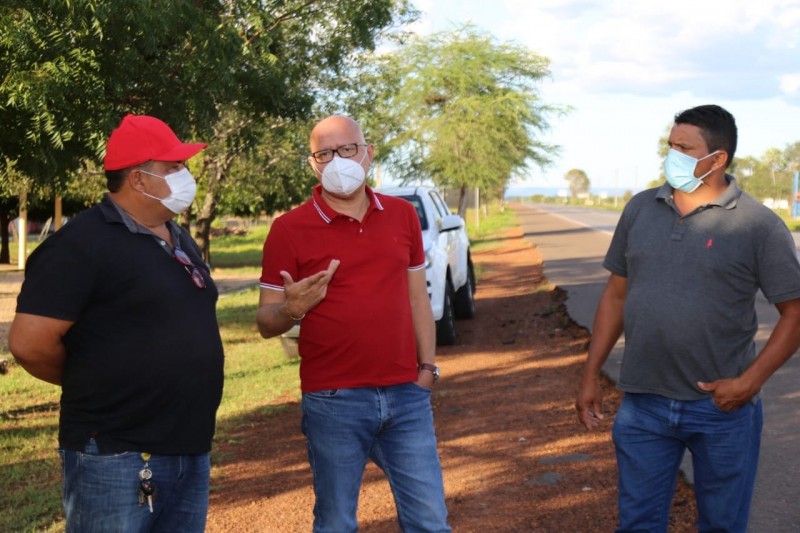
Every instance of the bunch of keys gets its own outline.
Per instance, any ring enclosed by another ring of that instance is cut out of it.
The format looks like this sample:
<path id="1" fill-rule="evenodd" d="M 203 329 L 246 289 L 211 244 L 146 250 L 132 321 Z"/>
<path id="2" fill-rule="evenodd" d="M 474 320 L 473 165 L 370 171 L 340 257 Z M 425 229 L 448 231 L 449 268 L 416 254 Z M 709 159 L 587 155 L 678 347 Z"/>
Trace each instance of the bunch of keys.
<path id="1" fill-rule="evenodd" d="M 149 508 L 150 513 L 153 513 L 153 499 L 155 495 L 155 483 L 152 479 L 152 471 L 148 468 L 147 459 L 145 459 L 145 464 L 143 469 L 139 473 L 139 505 L 144 505 L 146 501 Z M 144 459 L 145 454 L 142 454 Z"/>

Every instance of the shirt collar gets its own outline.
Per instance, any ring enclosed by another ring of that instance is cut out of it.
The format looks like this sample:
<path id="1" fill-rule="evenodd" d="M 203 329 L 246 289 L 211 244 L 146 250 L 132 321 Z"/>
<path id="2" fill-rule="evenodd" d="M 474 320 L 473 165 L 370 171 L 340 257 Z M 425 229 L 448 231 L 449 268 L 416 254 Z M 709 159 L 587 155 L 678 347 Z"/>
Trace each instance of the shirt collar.
<path id="1" fill-rule="evenodd" d="M 729 174 L 725 174 L 726 181 L 728 182 L 728 186 L 718 198 L 707 205 L 715 205 L 727 209 L 732 209 L 736 207 L 738 200 L 743 192 L 737 185 L 735 177 Z M 672 201 L 673 189 L 666 181 L 658 190 L 656 197 L 657 200 Z"/>
<path id="2" fill-rule="evenodd" d="M 311 201 L 313 206 L 324 222 L 329 224 L 337 217 L 342 215 L 333 209 L 326 203 L 322 197 L 322 186 L 319 184 L 313 188 Z M 378 196 L 369 186 L 365 186 L 366 192 L 370 199 L 370 205 L 367 210 L 368 214 L 372 209 L 383 210 L 384 208 Z"/>
<path id="3" fill-rule="evenodd" d="M 132 233 L 138 234 L 140 233 L 152 235 L 160 239 L 160 237 L 156 236 L 152 231 L 138 224 L 127 212 L 111 199 L 109 195 L 105 194 L 100 204 L 100 209 L 108 223 L 121 223 Z M 179 242 L 176 240 L 179 233 L 177 227 L 171 219 L 165 223 L 169 230 L 174 242 Z"/>

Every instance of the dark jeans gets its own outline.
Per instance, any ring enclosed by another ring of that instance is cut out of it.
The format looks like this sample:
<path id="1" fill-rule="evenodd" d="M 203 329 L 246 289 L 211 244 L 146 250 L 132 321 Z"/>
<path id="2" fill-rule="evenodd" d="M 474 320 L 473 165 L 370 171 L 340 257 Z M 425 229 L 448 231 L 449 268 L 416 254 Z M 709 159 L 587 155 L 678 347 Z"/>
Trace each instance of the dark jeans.
<path id="1" fill-rule="evenodd" d="M 314 478 L 315 503 L 313 529 L 315 533 L 344 533 L 357 531 L 356 513 L 360 486 L 367 460 L 372 459 L 386 474 L 393 493 L 401 529 L 405 532 L 449 532 L 441 469 L 435 436 L 429 390 L 412 383 L 387 387 L 328 390 L 303 394 L 302 405 L 303 416 L 302 427 L 307 438 L 309 459 Z"/>
<path id="2" fill-rule="evenodd" d="M 670 506 L 674 494 L 678 470 L 686 448 L 692 453 L 695 492 L 698 509 L 698 530 L 702 532 L 719 531 L 744 533 L 747 528 L 758 460 L 763 419 L 761 402 L 747 404 L 733 412 L 724 412 L 717 408 L 710 397 L 695 401 L 673 400 L 659 395 L 626 393 L 614 422 L 612 434 L 616 450 L 619 473 L 619 505 L 620 525 L 617 532 L 645 531 L 666 533 Z"/>
<path id="3" fill-rule="evenodd" d="M 139 505 L 139 472 L 144 468 L 144 461 L 138 452 L 100 454 L 93 438 L 82 452 L 58 450 L 62 459 L 64 483 L 63 496 L 67 533 L 156 532 L 204 532 L 207 514 L 210 468 L 209 454 L 183 456 L 153 455 L 148 463 L 156 489 L 152 514 L 147 504 Z"/>

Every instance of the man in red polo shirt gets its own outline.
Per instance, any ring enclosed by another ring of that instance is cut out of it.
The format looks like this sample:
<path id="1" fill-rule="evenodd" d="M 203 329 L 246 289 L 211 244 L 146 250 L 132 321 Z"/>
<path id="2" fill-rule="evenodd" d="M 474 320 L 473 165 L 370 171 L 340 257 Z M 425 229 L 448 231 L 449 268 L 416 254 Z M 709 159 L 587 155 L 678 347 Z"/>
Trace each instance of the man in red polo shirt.
<path id="1" fill-rule="evenodd" d="M 426 290 L 424 254 L 418 217 L 412 205 L 405 200 L 374 193 L 364 181 L 373 157 L 373 146 L 366 143 L 359 124 L 349 117 L 334 115 L 319 122 L 311 132 L 309 162 L 320 182 L 306 203 L 275 220 L 264 245 L 260 297 L 256 323 L 263 338 L 280 335 L 302 320 L 299 343 L 302 402 L 302 428 L 307 440 L 309 460 L 315 480 L 314 531 L 357 531 L 356 511 L 362 475 L 369 458 L 386 472 L 395 498 L 400 526 L 405 531 L 448 532 L 441 468 L 436 447 L 429 391 L 438 377 L 435 356 L 435 326 Z"/>

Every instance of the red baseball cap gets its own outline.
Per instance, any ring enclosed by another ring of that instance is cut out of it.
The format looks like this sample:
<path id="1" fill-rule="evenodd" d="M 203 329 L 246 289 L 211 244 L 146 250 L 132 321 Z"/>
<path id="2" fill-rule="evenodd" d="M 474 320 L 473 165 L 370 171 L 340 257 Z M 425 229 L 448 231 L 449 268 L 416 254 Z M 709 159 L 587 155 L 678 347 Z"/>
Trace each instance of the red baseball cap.
<path id="1" fill-rule="evenodd" d="M 111 134 L 108 141 L 104 161 L 104 169 L 112 171 L 129 168 L 148 161 L 185 161 L 206 147 L 207 143 L 182 143 L 168 125 L 155 117 L 129 114 L 124 117 L 119 125 Z"/>

